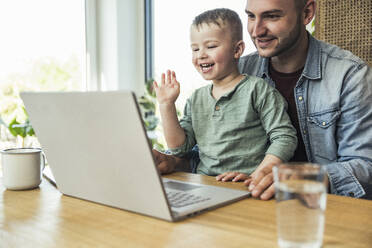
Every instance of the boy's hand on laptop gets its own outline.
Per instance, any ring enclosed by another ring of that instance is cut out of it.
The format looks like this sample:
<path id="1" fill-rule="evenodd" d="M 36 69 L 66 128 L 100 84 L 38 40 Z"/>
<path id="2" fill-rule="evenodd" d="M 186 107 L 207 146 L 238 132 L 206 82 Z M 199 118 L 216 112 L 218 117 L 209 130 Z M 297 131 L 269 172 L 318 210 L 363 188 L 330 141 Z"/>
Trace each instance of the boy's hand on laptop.
<path id="1" fill-rule="evenodd" d="M 159 103 L 160 104 L 174 104 L 180 93 L 180 85 L 178 81 L 176 79 L 176 75 L 174 71 L 167 70 L 167 75 L 164 74 L 166 73 L 162 73 L 161 82 L 160 86 L 155 80 L 153 84 L 155 92 L 156 92 L 156 96 Z"/>
<path id="2" fill-rule="evenodd" d="M 248 190 L 252 192 L 252 197 L 258 197 L 263 200 L 268 200 L 274 196 L 275 192 L 272 169 L 276 165 L 282 163 L 281 159 L 271 154 L 267 154 L 264 159 L 252 174 L 250 175 L 251 177 L 244 181 L 244 185 L 248 186 Z"/>
<path id="3" fill-rule="evenodd" d="M 235 182 L 248 180 L 251 177 L 243 173 L 237 172 L 226 172 L 217 176 L 216 175 L 216 180 L 224 182 L 231 181 Z"/>

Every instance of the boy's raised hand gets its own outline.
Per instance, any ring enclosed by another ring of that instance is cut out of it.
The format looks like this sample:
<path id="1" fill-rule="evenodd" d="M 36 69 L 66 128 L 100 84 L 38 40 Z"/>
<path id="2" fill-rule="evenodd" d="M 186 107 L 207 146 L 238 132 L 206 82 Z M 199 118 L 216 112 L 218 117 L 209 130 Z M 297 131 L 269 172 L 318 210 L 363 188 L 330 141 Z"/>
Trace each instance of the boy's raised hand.
<path id="1" fill-rule="evenodd" d="M 178 97 L 180 93 L 180 85 L 178 81 L 176 79 L 176 75 L 174 71 L 167 70 L 167 74 L 166 76 L 164 72 L 161 78 L 161 82 L 160 86 L 155 80 L 153 84 L 155 92 L 156 92 L 156 96 L 159 103 L 160 104 L 167 104 L 171 103 L 171 104 L 175 103 L 175 102 Z"/>

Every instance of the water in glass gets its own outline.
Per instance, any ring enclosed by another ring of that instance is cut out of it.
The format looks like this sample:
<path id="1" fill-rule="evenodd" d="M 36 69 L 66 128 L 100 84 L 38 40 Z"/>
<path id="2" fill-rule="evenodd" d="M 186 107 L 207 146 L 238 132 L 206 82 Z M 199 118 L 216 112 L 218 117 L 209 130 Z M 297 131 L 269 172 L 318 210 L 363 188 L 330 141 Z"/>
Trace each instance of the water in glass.
<path id="1" fill-rule="evenodd" d="M 324 214 L 326 206 L 326 186 L 321 182 L 302 179 L 296 180 L 286 180 L 278 182 L 276 186 L 277 213 L 278 237 L 279 246 L 283 248 L 296 247 L 310 248 L 321 247 L 322 243 L 324 228 Z"/>

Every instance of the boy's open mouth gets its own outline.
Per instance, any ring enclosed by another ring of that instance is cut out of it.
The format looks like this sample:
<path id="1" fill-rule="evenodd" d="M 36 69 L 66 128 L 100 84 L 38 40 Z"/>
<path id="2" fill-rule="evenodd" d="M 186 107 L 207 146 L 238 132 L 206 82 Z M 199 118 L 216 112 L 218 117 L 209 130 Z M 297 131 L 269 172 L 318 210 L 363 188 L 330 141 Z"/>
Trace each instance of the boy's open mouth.
<path id="1" fill-rule="evenodd" d="M 204 64 L 200 64 L 200 69 L 201 67 L 202 72 L 208 72 L 213 67 L 214 63 L 202 63 Z"/>

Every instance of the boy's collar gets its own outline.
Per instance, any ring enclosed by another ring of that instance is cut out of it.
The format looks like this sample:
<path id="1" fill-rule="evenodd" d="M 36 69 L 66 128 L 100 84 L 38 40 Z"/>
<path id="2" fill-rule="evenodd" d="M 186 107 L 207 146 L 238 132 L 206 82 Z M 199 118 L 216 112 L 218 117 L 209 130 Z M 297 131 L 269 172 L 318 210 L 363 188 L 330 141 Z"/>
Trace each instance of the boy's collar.
<path id="1" fill-rule="evenodd" d="M 244 76 L 234 88 L 229 92 L 221 96 L 221 98 L 231 98 L 232 96 L 240 86 L 241 85 L 247 80 L 248 75 L 244 73 L 241 74 L 244 75 Z M 213 88 L 213 84 L 214 83 L 210 84 L 209 88 L 209 92 L 211 96 L 213 96 L 212 92 Z"/>

